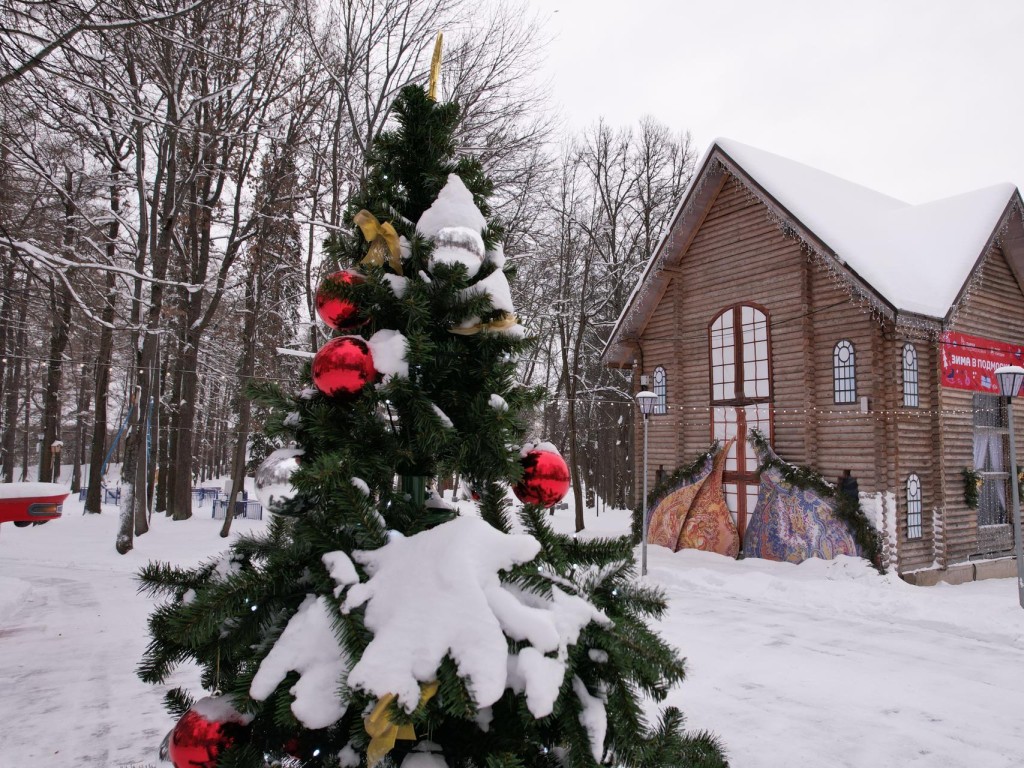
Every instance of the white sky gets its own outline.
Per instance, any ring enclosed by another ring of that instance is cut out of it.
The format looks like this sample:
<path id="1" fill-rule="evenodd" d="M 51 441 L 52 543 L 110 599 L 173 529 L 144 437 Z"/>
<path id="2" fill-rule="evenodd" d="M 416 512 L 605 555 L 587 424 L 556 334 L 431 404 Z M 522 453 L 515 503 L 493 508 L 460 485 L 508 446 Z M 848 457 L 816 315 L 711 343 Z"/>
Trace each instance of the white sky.
<path id="1" fill-rule="evenodd" d="M 773 3 L 748 0 L 529 0 L 551 40 L 544 68 L 567 126 L 582 128 L 603 116 L 614 125 L 631 125 L 648 113 L 676 130 L 690 129 L 700 152 L 717 136 L 726 136 L 805 163 L 915 204 L 1003 181 L 1024 186 L 1024 93 L 1018 51 L 1024 40 L 1024 3 L 1019 0 L 783 0 Z"/>

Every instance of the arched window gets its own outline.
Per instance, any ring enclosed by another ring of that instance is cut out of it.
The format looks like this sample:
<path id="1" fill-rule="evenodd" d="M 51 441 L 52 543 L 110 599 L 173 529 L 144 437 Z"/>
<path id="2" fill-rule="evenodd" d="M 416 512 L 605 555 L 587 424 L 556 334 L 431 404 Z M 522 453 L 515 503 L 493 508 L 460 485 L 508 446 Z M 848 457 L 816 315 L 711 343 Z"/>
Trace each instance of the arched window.
<path id="1" fill-rule="evenodd" d="M 759 484 L 758 459 L 746 438 L 750 429 L 756 428 L 772 439 L 772 396 L 770 326 L 768 316 L 762 308 L 751 305 L 738 305 L 727 308 L 714 317 L 709 326 L 710 380 L 710 400 L 712 415 L 712 438 L 724 441 L 730 438 L 737 438 L 726 457 L 723 478 L 723 486 L 728 507 L 733 512 L 741 538 L 745 529 L 747 519 L 756 506 Z"/>
<path id="2" fill-rule="evenodd" d="M 856 388 L 855 351 L 853 344 L 848 340 L 839 340 L 834 349 L 833 356 L 834 378 L 834 402 L 838 404 L 857 402 Z"/>
<path id="3" fill-rule="evenodd" d="M 916 348 L 910 343 L 906 343 L 903 348 L 902 360 L 903 382 L 903 406 L 908 407 L 918 407 L 919 403 L 918 376 L 918 365 Z"/>
<path id="4" fill-rule="evenodd" d="M 907 494 L 907 539 L 913 539 L 922 537 L 922 500 L 920 479 L 916 474 L 912 474 L 908 477 L 906 490 Z"/>
<path id="5" fill-rule="evenodd" d="M 664 367 L 659 366 L 655 368 L 653 379 L 654 385 L 653 392 L 658 398 L 655 404 L 654 414 L 665 414 L 667 411 L 667 376 Z"/>

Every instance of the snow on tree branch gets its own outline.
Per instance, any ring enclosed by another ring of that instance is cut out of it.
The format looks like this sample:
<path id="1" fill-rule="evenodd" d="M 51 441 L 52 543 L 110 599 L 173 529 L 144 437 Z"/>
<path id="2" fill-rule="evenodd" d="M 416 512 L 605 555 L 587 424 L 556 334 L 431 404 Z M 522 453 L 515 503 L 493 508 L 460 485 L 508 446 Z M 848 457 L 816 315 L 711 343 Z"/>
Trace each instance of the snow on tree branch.
<path id="1" fill-rule="evenodd" d="M 359 552 L 354 556 L 370 575 L 369 581 L 351 587 L 341 610 L 346 613 L 365 605 L 365 623 L 375 636 L 349 674 L 348 685 L 381 697 L 393 692 L 407 712 L 417 707 L 421 683 L 435 680 L 443 657 L 451 655 L 478 707 L 490 706 L 500 698 L 507 687 L 525 690 L 531 710 L 537 716 L 549 715 L 564 674 L 568 648 L 589 622 L 607 623 L 607 618 L 587 601 L 554 588 L 550 599 L 502 584 L 498 574 L 535 558 L 541 545 L 531 536 L 503 534 L 478 518 L 462 517 L 407 538 L 395 538 L 379 550 Z M 516 656 L 509 658 L 507 637 L 530 644 Z"/>

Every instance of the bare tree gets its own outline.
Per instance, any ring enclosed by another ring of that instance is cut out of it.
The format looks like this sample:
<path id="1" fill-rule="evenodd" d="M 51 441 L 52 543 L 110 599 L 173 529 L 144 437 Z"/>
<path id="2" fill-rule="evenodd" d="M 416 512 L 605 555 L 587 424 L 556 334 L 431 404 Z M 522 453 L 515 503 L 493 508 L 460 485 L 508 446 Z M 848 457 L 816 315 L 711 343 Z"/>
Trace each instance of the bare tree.
<path id="1" fill-rule="evenodd" d="M 86 510 L 99 512 L 104 458 L 121 465 L 122 513 L 115 547 L 125 553 L 148 527 L 152 507 L 186 518 L 191 508 L 191 482 L 232 468 L 237 492 L 251 428 L 260 424 L 239 395 L 245 380 L 282 375 L 268 345 L 286 343 L 301 333 L 315 346 L 316 327 L 300 318 L 302 301 L 310 318 L 323 238 L 345 224 L 345 202 L 363 178 L 368 148 L 389 122 L 392 99 L 403 85 L 424 78 L 436 31 L 447 32 L 442 96 L 463 102 L 460 150 L 480 155 L 505 194 L 497 203 L 507 231 L 506 252 L 525 264 L 532 249 L 551 167 L 544 154 L 552 123 L 543 113 L 546 95 L 526 85 L 542 39 L 520 4 L 506 0 L 331 0 L 321 3 L 286 0 L 116 0 L 100 5 L 82 0 L 0 0 L 0 138 L 0 445 L 5 478 L 38 451 L 40 474 L 52 475 L 50 445 L 63 439 L 76 484 L 83 455 L 89 464 Z M 268 335 L 254 317 L 271 311 L 281 315 L 280 333 Z M 240 348 L 257 350 L 252 366 L 234 367 Z M 294 273 L 303 254 L 305 281 Z"/>
<path id="2" fill-rule="evenodd" d="M 123 31 L 136 27 L 159 23 L 190 11 L 211 0 L 197 0 L 180 8 L 167 11 L 160 7 L 163 3 L 135 2 L 121 6 L 84 0 L 4 0 L 0 5 L 0 61 L 3 65 L 3 72 L 0 76 L 0 88 L 19 80 L 41 66 L 56 52 L 75 48 L 78 38 L 88 33 Z"/>
<path id="3" fill-rule="evenodd" d="M 602 121 L 581 135 L 563 154 L 560 180 L 549 200 L 551 236 L 544 242 L 554 257 L 550 270 L 555 280 L 538 296 L 544 304 L 537 308 L 538 323 L 550 325 L 557 333 L 557 348 L 551 347 L 547 361 L 533 361 L 531 370 L 553 368 L 560 400 L 546 411 L 546 430 L 559 436 L 568 451 L 575 492 L 577 530 L 582 529 L 584 501 L 596 502 L 598 490 L 603 498 L 625 503 L 624 488 L 632 414 L 627 383 L 620 373 L 606 369 L 599 362 L 606 337 L 622 309 L 642 267 L 649 258 L 692 171 L 694 158 L 688 135 L 675 136 L 649 118 L 641 123 L 639 131 L 612 128 Z"/>

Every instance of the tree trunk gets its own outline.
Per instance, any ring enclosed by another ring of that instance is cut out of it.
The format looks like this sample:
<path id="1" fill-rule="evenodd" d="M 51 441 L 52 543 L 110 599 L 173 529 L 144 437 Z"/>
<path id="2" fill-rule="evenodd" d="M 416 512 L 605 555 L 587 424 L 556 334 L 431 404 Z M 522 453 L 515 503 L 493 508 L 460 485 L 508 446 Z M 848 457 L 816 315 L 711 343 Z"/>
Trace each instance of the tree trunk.
<path id="1" fill-rule="evenodd" d="M 103 472 L 108 426 L 108 393 L 113 346 L 113 332 L 110 326 L 115 317 L 115 303 L 116 291 L 115 274 L 111 272 L 107 274 L 105 289 L 106 293 L 101 318 L 105 324 L 101 326 L 95 374 L 93 395 L 95 406 L 89 460 L 88 484 L 84 512 L 96 514 L 101 513 Z"/>
<path id="2" fill-rule="evenodd" d="M 78 493 L 81 488 L 81 467 L 84 462 L 85 446 L 85 436 L 84 419 L 88 411 L 89 397 L 89 378 L 86 374 L 87 368 L 83 363 L 80 371 L 78 396 L 76 404 L 76 432 L 74 450 L 72 456 L 73 464 L 72 468 L 71 493 Z"/>
<path id="3" fill-rule="evenodd" d="M 23 376 L 27 380 L 28 376 L 24 374 L 28 367 L 27 361 L 23 360 L 27 345 L 27 319 L 29 284 L 30 276 L 26 271 L 24 284 L 19 298 L 16 330 L 11 334 L 15 341 L 12 350 L 14 354 L 9 371 L 9 387 L 6 392 L 6 402 L 4 408 L 4 427 L 1 440 L 3 461 L 3 481 L 7 483 L 14 482 L 14 476 L 17 430 L 20 409 L 19 398 Z"/>
<path id="4" fill-rule="evenodd" d="M 237 412 L 238 416 L 236 438 L 231 477 L 231 490 L 224 523 L 220 535 L 225 538 L 229 535 L 237 499 L 244 486 L 248 438 L 251 425 L 251 402 L 245 393 L 244 389 L 255 373 L 256 346 L 256 319 L 259 312 L 259 303 L 258 288 L 262 283 L 259 278 L 261 269 L 260 254 L 256 258 L 257 263 L 252 266 L 246 287 L 245 302 L 245 315 L 242 334 L 243 346 L 240 358 L 240 382 L 241 388 L 237 400 Z"/>
<path id="5" fill-rule="evenodd" d="M 113 331 L 112 326 L 115 316 L 117 291 L 115 273 L 109 271 L 106 275 L 104 301 L 102 311 L 99 344 L 94 383 L 93 400 L 95 404 L 92 436 L 90 448 L 88 486 L 84 511 L 88 513 L 97 514 L 101 513 L 103 472 L 108 426 L 108 394 L 113 347 Z M 117 241 L 120 229 L 120 189 L 116 183 L 122 170 L 120 161 L 115 158 L 112 163 L 111 178 L 115 180 L 109 187 L 109 206 L 112 216 L 107 230 L 106 255 L 109 264 L 117 263 Z"/>
<path id="6" fill-rule="evenodd" d="M 154 373 L 159 360 L 158 331 L 160 324 L 164 289 L 160 281 L 151 284 L 150 299 L 145 319 L 142 348 L 137 367 L 139 383 L 135 397 L 134 424 L 126 442 L 122 473 L 121 519 L 114 547 L 122 555 L 133 549 L 134 536 L 144 534 L 148 529 L 147 489 L 148 469 L 145 465 L 145 405 L 154 392 Z M 152 210 L 148 225 L 141 226 L 146 217 L 140 216 L 139 245 L 135 269 L 140 272 L 144 267 L 146 249 L 151 245 L 146 241 L 152 238 L 152 276 L 159 281 L 165 278 L 172 245 L 178 209 L 177 196 L 177 119 L 176 104 L 172 98 L 167 104 L 167 137 L 162 149 L 163 167 L 157 168 L 156 183 L 150 184 L 147 180 L 144 152 L 137 150 L 136 185 L 140 210 Z M 159 189 L 162 182 L 164 186 L 159 217 L 154 206 L 149 206 L 149 189 Z M 133 301 L 133 319 L 142 317 L 142 287 L 136 283 Z M 137 148 L 145 145 L 144 126 L 140 121 L 137 125 Z"/>
<path id="7" fill-rule="evenodd" d="M 20 479 L 22 482 L 27 481 L 28 477 L 32 435 L 31 422 L 32 367 L 26 362 L 26 369 L 24 397 L 24 434 L 22 464 L 21 468 Z"/>
<path id="8" fill-rule="evenodd" d="M 14 309 L 15 260 L 11 258 L 4 264 L 3 280 L 4 292 L 2 305 L 0 305 L 0 403 L 6 402 L 4 395 L 7 390 L 7 371 L 8 355 L 15 355 L 11 349 L 16 332 L 16 328 L 12 324 Z M 0 463 L 3 459 L 2 450 L 0 450 Z"/>
<path id="9" fill-rule="evenodd" d="M 62 286 L 60 290 L 51 280 L 50 295 L 52 324 L 46 372 L 46 381 L 43 395 L 42 433 L 43 437 L 40 449 L 39 478 L 41 482 L 54 482 L 53 444 L 58 438 L 61 413 L 61 396 L 63 357 L 68 342 L 71 317 L 72 299 L 67 290 Z"/>
<path id="10" fill-rule="evenodd" d="M 176 451 L 173 455 L 174 475 L 169 502 L 169 509 L 172 513 L 174 520 L 184 520 L 191 517 L 191 488 L 193 457 L 193 440 L 198 390 L 197 368 L 198 364 L 198 339 L 186 328 L 183 348 L 178 359 L 176 378 L 180 381 L 180 398 L 177 404 L 177 412 L 176 426 L 177 432 Z"/>
<path id="11" fill-rule="evenodd" d="M 574 495 L 575 529 L 579 533 L 585 526 L 583 511 L 582 485 L 580 480 L 581 464 L 577 436 L 577 410 L 576 395 L 577 369 L 579 362 L 579 343 L 582 338 L 585 324 L 585 317 L 581 317 L 576 346 L 574 350 L 574 359 L 570 368 L 569 351 L 567 345 L 562 344 L 562 356 L 563 368 L 567 373 L 567 424 L 569 452 L 569 464 Z"/>
<path id="12" fill-rule="evenodd" d="M 169 348 L 165 352 L 161 368 L 160 387 L 161 396 L 157 404 L 157 411 L 161 427 L 159 438 L 158 462 L 157 469 L 159 481 L 156 485 L 157 493 L 154 508 L 156 512 L 166 513 L 168 509 L 168 498 L 169 486 L 173 479 L 173 471 L 170 452 L 171 438 L 173 431 L 169 408 L 164 394 L 167 390 L 168 372 L 171 368 L 170 345 L 165 345 Z"/>

